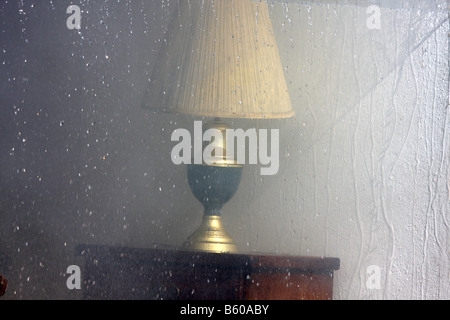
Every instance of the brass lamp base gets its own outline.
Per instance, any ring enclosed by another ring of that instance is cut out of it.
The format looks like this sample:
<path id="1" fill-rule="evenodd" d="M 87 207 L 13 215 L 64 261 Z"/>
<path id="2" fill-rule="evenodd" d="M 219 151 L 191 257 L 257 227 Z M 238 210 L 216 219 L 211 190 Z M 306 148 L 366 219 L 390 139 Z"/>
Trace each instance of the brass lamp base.
<path id="1" fill-rule="evenodd" d="M 215 129 L 222 134 L 223 139 L 214 140 L 216 144 L 215 149 L 223 149 L 222 157 L 214 155 L 213 160 L 214 165 L 188 165 L 187 169 L 189 186 L 193 194 L 200 202 L 204 207 L 204 214 L 203 221 L 199 228 L 184 242 L 184 248 L 188 249 L 218 253 L 237 253 L 238 250 L 234 242 L 223 227 L 221 218 L 222 214 L 222 208 L 234 195 L 238 189 L 240 183 L 243 167 L 234 160 L 227 157 L 226 148 L 226 130 L 231 127 L 227 124 L 216 119 L 207 125 L 207 128 L 211 128 Z"/>
<path id="2" fill-rule="evenodd" d="M 202 223 L 198 229 L 185 241 L 184 246 L 185 249 L 203 251 L 217 253 L 237 253 L 238 251 L 237 247 L 233 240 L 225 230 L 222 224 L 221 216 L 213 216 L 205 215 Z"/>

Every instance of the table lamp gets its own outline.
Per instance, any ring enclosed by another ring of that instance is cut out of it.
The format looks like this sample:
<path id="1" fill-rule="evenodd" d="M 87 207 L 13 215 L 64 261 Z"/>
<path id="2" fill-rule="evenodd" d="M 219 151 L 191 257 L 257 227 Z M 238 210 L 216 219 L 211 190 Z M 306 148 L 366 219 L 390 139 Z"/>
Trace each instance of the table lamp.
<path id="1" fill-rule="evenodd" d="M 145 108 L 157 111 L 213 119 L 203 129 L 216 129 L 226 137 L 225 131 L 232 128 L 221 119 L 227 118 L 254 119 L 276 119 L 289 118 L 294 116 L 281 61 L 266 1 L 256 0 L 181 0 L 169 27 L 151 77 L 150 84 L 143 103 Z M 187 165 L 189 187 L 196 197 L 203 205 L 205 210 L 202 225 L 184 242 L 184 247 L 188 249 L 220 253 L 238 253 L 236 244 L 224 229 L 221 220 L 223 205 L 233 197 L 239 186 L 243 167 L 236 159 L 227 157 L 225 138 L 212 142 L 225 151 L 212 162 Z"/>

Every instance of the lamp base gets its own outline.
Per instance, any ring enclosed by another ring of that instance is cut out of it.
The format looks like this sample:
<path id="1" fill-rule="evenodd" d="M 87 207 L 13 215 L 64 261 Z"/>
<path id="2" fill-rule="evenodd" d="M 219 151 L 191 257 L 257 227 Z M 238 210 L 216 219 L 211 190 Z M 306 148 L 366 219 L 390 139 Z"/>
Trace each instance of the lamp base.
<path id="1" fill-rule="evenodd" d="M 203 221 L 199 228 L 184 242 L 184 248 L 197 251 L 202 251 L 218 253 L 238 253 L 237 247 L 232 239 L 224 229 L 221 218 L 222 214 L 222 208 L 234 195 L 238 189 L 240 183 L 243 167 L 232 158 L 224 157 L 215 157 L 214 154 L 213 161 L 214 165 L 198 164 L 188 165 L 187 170 L 189 186 L 193 194 L 204 207 L 204 216 Z M 221 155 L 227 155 L 226 148 L 226 131 L 231 126 L 217 119 L 207 124 L 207 129 L 214 129 L 221 133 L 223 139 L 214 140 L 215 146 L 214 150 L 222 149 L 225 152 Z"/>
<path id="2" fill-rule="evenodd" d="M 203 251 L 217 253 L 237 253 L 238 251 L 237 247 L 232 238 L 228 234 L 222 225 L 221 216 L 215 216 L 205 215 L 202 223 L 198 229 L 185 241 L 184 248 L 190 250 Z"/>

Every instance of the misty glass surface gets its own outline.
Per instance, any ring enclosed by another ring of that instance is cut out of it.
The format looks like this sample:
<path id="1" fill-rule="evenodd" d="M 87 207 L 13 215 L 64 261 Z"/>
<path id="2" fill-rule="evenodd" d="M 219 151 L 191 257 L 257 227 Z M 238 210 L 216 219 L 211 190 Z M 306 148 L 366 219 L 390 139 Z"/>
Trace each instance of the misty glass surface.
<path id="1" fill-rule="evenodd" d="M 280 130 L 279 172 L 272 176 L 261 176 L 260 165 L 245 166 L 238 193 L 223 209 L 223 223 L 243 253 L 263 253 L 340 258 L 342 267 L 334 275 L 334 299 L 450 299 L 450 208 L 449 19 L 448 5 L 445 0 L 389 1 L 267 1 L 295 114 L 293 119 L 261 121 L 230 119 L 233 128 L 275 128 Z M 83 292 L 66 288 L 67 267 L 85 263 L 75 250 L 80 245 L 99 245 L 150 249 L 155 245 L 178 248 L 202 221 L 203 208 L 188 188 L 185 166 L 173 165 L 171 134 L 178 128 L 194 129 L 192 118 L 149 111 L 140 106 L 169 23 L 181 0 L 55 1 L 0 1 L 0 273 L 8 279 L 8 290 L 3 299 L 83 299 Z M 69 5 L 81 7 L 81 30 L 70 30 L 67 25 Z M 378 271 L 379 282 L 371 282 L 374 270 Z"/>

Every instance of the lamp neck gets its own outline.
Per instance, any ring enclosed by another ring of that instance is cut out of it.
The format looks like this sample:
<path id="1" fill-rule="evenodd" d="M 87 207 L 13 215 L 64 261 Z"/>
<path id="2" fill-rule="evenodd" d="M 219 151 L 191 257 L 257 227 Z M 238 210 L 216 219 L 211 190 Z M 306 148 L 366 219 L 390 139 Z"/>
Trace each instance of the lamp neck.
<path id="1" fill-rule="evenodd" d="M 205 209 L 204 214 L 207 216 L 222 216 L 222 206 L 208 207 L 205 206 L 204 209 Z"/>

